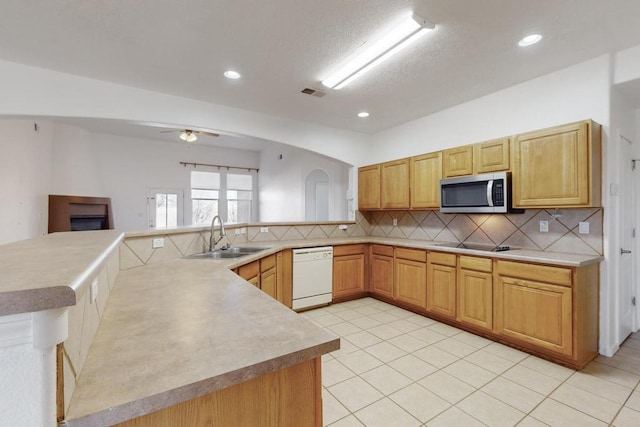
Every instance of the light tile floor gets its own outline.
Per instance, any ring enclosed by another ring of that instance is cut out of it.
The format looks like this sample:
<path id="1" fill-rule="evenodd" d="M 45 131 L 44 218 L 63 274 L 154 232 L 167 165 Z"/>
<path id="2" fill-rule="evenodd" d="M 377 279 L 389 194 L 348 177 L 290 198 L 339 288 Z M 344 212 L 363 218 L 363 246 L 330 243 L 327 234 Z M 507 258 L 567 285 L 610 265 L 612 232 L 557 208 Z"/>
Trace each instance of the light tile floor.
<path id="1" fill-rule="evenodd" d="M 341 337 L 341 349 L 323 357 L 323 413 L 325 425 L 336 426 L 545 426 L 640 426 L 640 332 L 632 335 L 613 358 L 599 357 L 579 372 L 555 364 L 371 298 L 365 298 L 304 312 L 304 316 Z"/>

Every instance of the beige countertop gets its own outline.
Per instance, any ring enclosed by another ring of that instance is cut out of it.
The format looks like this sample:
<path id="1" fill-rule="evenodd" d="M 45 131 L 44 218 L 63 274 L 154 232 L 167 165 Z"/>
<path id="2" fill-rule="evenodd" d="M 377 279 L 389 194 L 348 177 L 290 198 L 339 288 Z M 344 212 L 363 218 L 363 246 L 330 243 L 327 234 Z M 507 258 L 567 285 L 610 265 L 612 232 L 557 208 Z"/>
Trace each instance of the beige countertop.
<path id="1" fill-rule="evenodd" d="M 0 315 L 5 315 L 39 311 L 48 309 L 75 305 L 80 286 L 119 244 L 125 234 L 112 230 L 97 231 L 55 233 L 41 237 L 4 245 L 0 245 Z"/>
<path id="2" fill-rule="evenodd" d="M 178 259 L 158 264 L 122 271 L 118 277 L 67 412 L 67 425 L 109 425 L 139 416 L 316 357 L 339 348 L 339 338 L 315 325 L 262 292 L 230 271 L 225 261 Z"/>

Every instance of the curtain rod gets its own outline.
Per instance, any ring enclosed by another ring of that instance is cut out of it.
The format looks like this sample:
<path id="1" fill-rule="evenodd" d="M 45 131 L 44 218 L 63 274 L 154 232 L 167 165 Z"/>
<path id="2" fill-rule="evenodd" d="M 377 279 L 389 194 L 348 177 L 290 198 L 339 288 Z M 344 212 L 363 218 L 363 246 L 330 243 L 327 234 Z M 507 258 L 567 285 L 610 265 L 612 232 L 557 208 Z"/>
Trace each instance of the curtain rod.
<path id="1" fill-rule="evenodd" d="M 186 168 L 186 166 L 191 165 L 195 168 L 198 166 L 200 166 L 217 167 L 218 169 L 222 168 L 226 168 L 227 170 L 232 169 L 243 169 L 249 171 L 256 170 L 254 171 L 259 172 L 259 169 L 257 168 L 242 167 L 225 165 L 207 164 L 203 163 L 187 162 L 182 162 L 182 161 L 178 163 L 182 165 Z"/>

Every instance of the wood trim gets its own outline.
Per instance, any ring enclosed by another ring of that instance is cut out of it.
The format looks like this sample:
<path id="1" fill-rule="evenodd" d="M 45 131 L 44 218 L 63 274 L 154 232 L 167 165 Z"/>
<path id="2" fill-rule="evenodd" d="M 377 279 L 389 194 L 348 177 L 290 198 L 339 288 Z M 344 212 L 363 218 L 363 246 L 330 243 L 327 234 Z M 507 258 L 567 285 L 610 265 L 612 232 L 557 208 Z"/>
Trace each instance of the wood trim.
<path id="1" fill-rule="evenodd" d="M 56 402 L 57 422 L 62 422 L 65 418 L 64 386 L 64 352 L 63 343 L 56 344 Z"/>

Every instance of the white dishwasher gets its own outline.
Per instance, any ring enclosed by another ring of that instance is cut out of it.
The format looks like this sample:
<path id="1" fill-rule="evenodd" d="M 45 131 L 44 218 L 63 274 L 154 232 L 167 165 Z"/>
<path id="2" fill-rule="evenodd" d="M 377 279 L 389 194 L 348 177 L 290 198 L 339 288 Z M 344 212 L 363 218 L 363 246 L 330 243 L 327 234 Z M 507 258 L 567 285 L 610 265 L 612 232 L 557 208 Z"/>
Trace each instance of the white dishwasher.
<path id="1" fill-rule="evenodd" d="M 299 310 L 330 303 L 332 298 L 333 247 L 329 246 L 319 247 L 297 249 L 293 249 L 293 294 L 292 309 Z"/>

